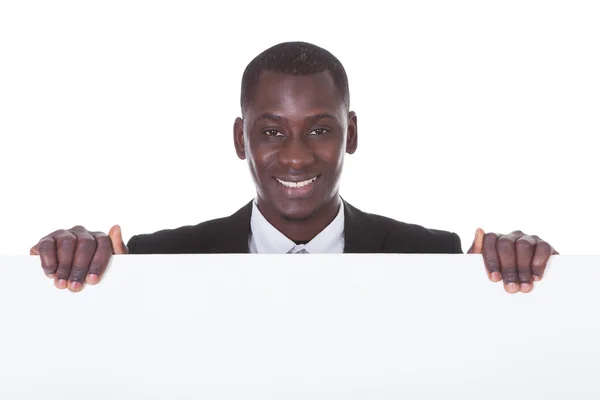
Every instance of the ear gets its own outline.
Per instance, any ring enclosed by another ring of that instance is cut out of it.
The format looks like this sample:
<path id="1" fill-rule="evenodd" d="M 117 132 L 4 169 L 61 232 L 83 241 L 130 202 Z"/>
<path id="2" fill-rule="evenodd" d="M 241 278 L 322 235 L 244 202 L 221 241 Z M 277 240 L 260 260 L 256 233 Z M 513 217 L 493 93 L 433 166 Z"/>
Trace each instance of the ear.
<path id="1" fill-rule="evenodd" d="M 352 154 L 356 151 L 357 147 L 357 117 L 355 112 L 351 111 L 348 115 L 348 123 L 347 136 L 346 151 L 348 154 Z"/>
<path id="2" fill-rule="evenodd" d="M 233 134 L 234 144 L 236 151 L 238 157 L 243 160 L 246 159 L 245 148 L 244 134 L 243 127 L 243 120 L 238 117 L 234 123 L 233 130 Z"/>

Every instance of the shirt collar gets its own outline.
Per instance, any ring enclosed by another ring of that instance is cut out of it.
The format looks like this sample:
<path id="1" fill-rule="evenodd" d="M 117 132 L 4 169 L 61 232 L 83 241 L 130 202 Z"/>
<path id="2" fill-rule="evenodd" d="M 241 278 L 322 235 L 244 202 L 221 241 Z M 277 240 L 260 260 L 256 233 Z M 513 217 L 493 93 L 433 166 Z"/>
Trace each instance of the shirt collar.
<path id="1" fill-rule="evenodd" d="M 267 221 L 258 208 L 257 203 L 255 198 L 252 205 L 252 210 L 250 224 L 252 239 L 256 248 L 257 253 L 278 254 L 283 254 L 304 249 L 309 253 L 343 253 L 344 245 L 344 211 L 343 202 L 340 200 L 340 208 L 337 215 L 331 223 L 309 242 L 304 245 L 297 245 Z"/>

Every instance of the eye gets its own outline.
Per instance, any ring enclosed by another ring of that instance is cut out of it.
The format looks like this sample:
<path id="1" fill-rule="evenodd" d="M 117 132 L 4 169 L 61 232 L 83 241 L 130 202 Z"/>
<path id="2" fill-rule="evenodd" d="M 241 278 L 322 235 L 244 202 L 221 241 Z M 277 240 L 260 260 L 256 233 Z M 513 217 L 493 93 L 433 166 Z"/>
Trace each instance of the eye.
<path id="1" fill-rule="evenodd" d="M 317 128 L 313 130 L 308 134 L 311 135 L 322 135 L 328 132 L 329 132 L 329 130 L 324 128 Z"/>
<path id="2" fill-rule="evenodd" d="M 266 131 L 262 132 L 268 136 L 273 137 L 278 137 L 285 136 L 280 132 L 279 131 L 272 129 L 268 129 L 270 130 L 264 130 Z"/>

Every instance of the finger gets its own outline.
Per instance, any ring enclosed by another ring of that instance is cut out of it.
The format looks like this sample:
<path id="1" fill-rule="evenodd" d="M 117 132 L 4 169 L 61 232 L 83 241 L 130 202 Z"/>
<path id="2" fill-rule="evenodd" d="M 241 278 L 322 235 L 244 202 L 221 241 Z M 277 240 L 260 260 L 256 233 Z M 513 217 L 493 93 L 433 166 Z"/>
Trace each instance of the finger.
<path id="1" fill-rule="evenodd" d="M 538 281 L 542 279 L 546 269 L 547 263 L 553 253 L 553 249 L 550 244 L 540 239 L 535 245 L 535 249 L 531 265 L 534 280 Z"/>
<path id="2" fill-rule="evenodd" d="M 480 254 L 482 253 L 483 245 L 483 241 L 485 233 L 482 228 L 477 228 L 475 235 L 475 237 L 471 247 L 470 248 L 467 252 L 469 254 Z"/>
<path id="3" fill-rule="evenodd" d="M 70 274 L 77 242 L 77 238 L 69 231 L 59 231 L 61 232 L 55 235 L 56 248 L 56 252 L 58 264 L 55 275 L 55 286 L 60 289 L 66 288 Z"/>
<path id="4" fill-rule="evenodd" d="M 534 238 L 536 243 L 543 241 L 545 241 L 538 236 L 536 235 L 531 235 L 532 238 Z M 552 246 L 552 255 L 559 255 L 559 254 Z"/>
<path id="5" fill-rule="evenodd" d="M 522 236 L 516 240 L 516 253 L 518 276 L 521 292 L 527 293 L 533 289 L 533 282 L 531 264 L 535 248 L 535 240 L 530 236 Z"/>
<path id="6" fill-rule="evenodd" d="M 91 262 L 86 281 L 89 284 L 93 285 L 97 284 L 103 275 L 108 265 L 110 258 L 112 255 L 113 250 L 109 236 L 101 232 L 91 232 L 92 236 L 95 238 L 97 245 L 96 251 Z"/>
<path id="7" fill-rule="evenodd" d="M 504 282 L 505 290 L 510 293 L 517 293 L 520 289 L 517 267 L 516 250 L 516 241 L 517 237 L 511 234 L 501 236 L 497 241 L 496 246 L 500 262 L 501 272 Z"/>
<path id="8" fill-rule="evenodd" d="M 500 263 L 497 252 L 496 248 L 496 244 L 498 237 L 498 235 L 494 233 L 488 233 L 484 235 L 483 244 L 483 257 L 485 266 L 488 273 L 489 278 L 494 282 L 498 282 L 502 279 Z"/>
<path id="9" fill-rule="evenodd" d="M 45 237 L 40 240 L 36 246 L 31 249 L 30 254 L 39 254 L 42 268 L 45 274 L 50 277 L 53 277 L 58 267 L 57 248 L 55 239 L 55 235 L 62 231 L 56 231 Z"/>
<path id="10" fill-rule="evenodd" d="M 68 287 L 71 292 L 78 292 L 83 288 L 83 284 L 87 276 L 91 261 L 96 251 L 97 244 L 95 238 L 84 227 L 78 226 L 71 229 L 71 231 L 77 239 L 76 249 L 74 254 L 72 267 L 68 279 Z"/>
<path id="11" fill-rule="evenodd" d="M 123 241 L 121 229 L 119 225 L 114 225 L 110 230 L 108 235 L 110 238 L 112 244 L 113 254 L 128 254 L 128 249 Z"/>

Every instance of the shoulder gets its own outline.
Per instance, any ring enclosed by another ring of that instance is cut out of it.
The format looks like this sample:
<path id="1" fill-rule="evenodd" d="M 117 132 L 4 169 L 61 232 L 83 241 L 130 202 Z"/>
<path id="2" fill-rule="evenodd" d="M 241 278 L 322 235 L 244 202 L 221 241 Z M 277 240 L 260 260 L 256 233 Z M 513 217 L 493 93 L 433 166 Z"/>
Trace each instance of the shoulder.
<path id="1" fill-rule="evenodd" d="M 400 245 L 407 246 L 412 253 L 462 253 L 460 236 L 453 232 L 430 228 L 415 224 L 407 223 L 383 216 L 374 214 L 368 214 L 369 218 L 386 230 L 388 234 L 386 238 L 386 247 L 392 249 Z"/>
<path id="2" fill-rule="evenodd" d="M 430 228 L 420 225 L 404 222 L 388 217 L 372 213 L 363 212 L 346 203 L 348 210 L 348 216 L 352 221 L 351 226 L 356 230 L 366 230 L 374 235 L 378 235 L 381 239 L 381 251 L 388 253 L 444 253 L 455 254 L 462 253 L 462 249 L 460 237 L 454 232 Z M 359 234 L 365 240 L 371 240 L 364 234 Z"/>
<path id="3" fill-rule="evenodd" d="M 193 253 L 197 254 L 219 252 L 218 248 L 229 240 L 235 238 L 236 232 L 249 224 L 250 207 L 247 205 L 230 216 L 210 220 L 194 225 L 189 225 L 171 229 L 164 229 L 151 233 L 134 235 L 127 243 L 130 254 L 186 254 Z M 234 244 L 240 244 L 238 239 Z"/>
<path id="4" fill-rule="evenodd" d="M 201 249 L 210 247 L 211 240 L 210 239 L 220 228 L 226 220 L 226 218 L 220 218 L 203 222 L 196 225 L 192 225 L 184 226 L 173 229 L 165 229 L 157 231 L 153 233 L 139 234 L 134 236 L 128 241 L 127 246 L 131 254 L 159 254 L 188 253 L 190 249 Z"/>

